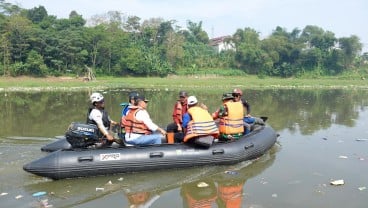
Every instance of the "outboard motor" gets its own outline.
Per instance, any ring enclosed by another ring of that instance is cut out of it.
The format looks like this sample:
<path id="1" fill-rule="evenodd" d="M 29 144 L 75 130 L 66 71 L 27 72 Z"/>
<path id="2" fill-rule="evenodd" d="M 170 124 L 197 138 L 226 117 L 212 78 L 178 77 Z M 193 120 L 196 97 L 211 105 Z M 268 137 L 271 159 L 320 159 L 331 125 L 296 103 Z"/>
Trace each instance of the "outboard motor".
<path id="1" fill-rule="evenodd" d="M 70 143 L 73 148 L 85 148 L 89 146 L 93 145 L 99 141 L 98 134 L 98 129 L 96 125 L 90 124 L 85 124 L 76 122 L 72 122 L 68 128 L 65 134 L 66 140 Z"/>

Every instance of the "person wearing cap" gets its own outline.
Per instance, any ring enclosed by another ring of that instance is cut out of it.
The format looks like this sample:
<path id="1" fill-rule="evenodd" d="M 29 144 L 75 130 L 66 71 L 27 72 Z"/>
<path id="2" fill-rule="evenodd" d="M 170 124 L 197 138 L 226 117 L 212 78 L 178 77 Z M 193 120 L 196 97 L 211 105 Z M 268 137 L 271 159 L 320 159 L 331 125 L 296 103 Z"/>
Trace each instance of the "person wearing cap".
<path id="1" fill-rule="evenodd" d="M 110 119 L 107 111 L 104 109 L 105 105 L 104 98 L 101 93 L 96 93 L 96 92 L 91 94 L 90 99 L 92 106 L 89 108 L 87 118 L 87 124 L 93 124 L 97 126 L 99 130 L 99 137 L 103 139 L 105 138 L 107 140 L 102 140 L 108 144 L 112 144 L 113 140 L 118 142 L 109 132 L 111 125 L 115 125 L 118 123 Z"/>
<path id="2" fill-rule="evenodd" d="M 199 104 L 197 98 L 194 96 L 189 96 L 187 101 L 188 105 L 188 111 L 183 117 L 183 127 L 184 127 L 186 131 L 185 130 L 184 142 L 188 142 L 190 139 L 195 138 L 201 136 L 205 136 L 210 135 L 216 138 L 218 138 L 217 137 L 219 133 L 217 126 L 209 112 Z"/>
<path id="3" fill-rule="evenodd" d="M 135 98 L 135 102 L 133 106 L 130 106 L 130 109 L 127 115 L 124 117 L 122 122 L 125 127 L 125 139 L 126 143 L 133 145 L 142 145 L 157 144 L 161 144 L 162 138 L 166 136 L 166 131 L 161 128 L 154 123 L 151 119 L 146 109 L 148 100 L 144 96 L 140 95 Z M 159 131 L 162 134 L 153 133 L 153 132 Z"/>
<path id="4" fill-rule="evenodd" d="M 244 132 L 243 119 L 244 111 L 242 103 L 233 101 L 234 97 L 233 97 L 232 93 L 224 93 L 222 97 L 222 99 L 223 103 L 221 107 L 212 114 L 213 119 L 220 119 L 219 124 L 219 133 L 220 131 L 219 139 L 222 140 L 229 140 L 238 139 L 242 136 Z"/>
<path id="5" fill-rule="evenodd" d="M 167 129 L 167 135 L 168 143 L 173 143 L 180 140 L 180 138 L 183 138 L 183 129 L 182 131 L 183 116 L 187 111 L 188 107 L 187 105 L 187 101 L 188 93 L 184 91 L 180 91 L 179 94 L 179 98 L 175 104 L 174 107 L 172 115 L 173 119 L 173 123 L 168 124 Z"/>
<path id="6" fill-rule="evenodd" d="M 247 134 L 250 132 L 251 128 L 251 124 L 255 124 L 253 123 L 257 120 L 251 116 L 250 113 L 250 105 L 247 100 L 243 97 L 243 93 L 241 89 L 237 88 L 236 87 L 233 91 L 234 101 L 237 102 L 241 102 L 243 106 L 246 110 L 246 114 L 243 119 L 244 122 L 243 122 L 245 130 L 245 134 Z"/>
<path id="7" fill-rule="evenodd" d="M 134 105 L 135 97 L 138 97 L 139 95 L 139 93 L 135 91 L 133 91 L 129 93 L 128 96 L 129 103 L 123 103 L 119 104 L 123 107 L 122 109 L 121 116 L 126 116 L 128 112 L 129 108 L 129 106 Z"/>
<path id="8" fill-rule="evenodd" d="M 246 117 L 251 117 L 250 113 L 251 111 L 250 105 L 247 100 L 243 97 L 243 93 L 241 89 L 237 88 L 236 87 L 233 91 L 232 95 L 233 95 L 235 103 L 236 102 L 241 102 L 246 110 Z"/>
<path id="9" fill-rule="evenodd" d="M 123 139 L 124 137 L 125 139 L 125 126 L 123 124 L 123 118 L 128 114 L 130 107 L 134 105 L 135 99 L 135 98 L 139 96 L 139 93 L 135 91 L 133 91 L 129 93 L 128 96 L 129 103 L 123 103 L 119 104 L 123 107 L 122 108 L 120 122 L 120 127 L 119 138 Z"/>

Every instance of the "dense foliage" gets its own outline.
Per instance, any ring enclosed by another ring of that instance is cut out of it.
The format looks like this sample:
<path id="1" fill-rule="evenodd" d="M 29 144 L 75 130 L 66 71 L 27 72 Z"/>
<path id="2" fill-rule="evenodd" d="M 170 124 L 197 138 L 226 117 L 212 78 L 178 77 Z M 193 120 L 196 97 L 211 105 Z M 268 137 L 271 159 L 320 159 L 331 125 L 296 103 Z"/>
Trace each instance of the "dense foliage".
<path id="1" fill-rule="evenodd" d="M 87 21 L 75 11 L 70 12 L 69 18 L 60 19 L 48 14 L 43 6 L 27 9 L 0 0 L 0 74 L 14 76 L 25 75 L 38 76 L 72 74 L 83 75 L 87 67 L 94 69 L 97 74 L 120 76 L 165 76 L 169 74 L 196 74 L 204 71 L 217 73 L 220 69 L 222 75 L 229 75 L 256 74 L 260 76 L 278 76 L 283 77 L 298 76 L 309 74 L 318 76 L 323 75 L 334 75 L 355 70 L 367 65 L 368 53 L 361 55 L 362 47 L 359 37 L 355 36 L 336 38 L 333 32 L 326 31 L 317 26 L 306 26 L 303 30 L 295 29 L 291 33 L 279 26 L 268 37 L 261 39 L 258 32 L 251 28 L 239 29 L 225 40 L 234 49 L 218 52 L 211 47 L 209 36 L 202 28 L 202 22 L 196 23 L 188 20 L 186 30 L 175 25 L 175 20 L 166 20 L 159 18 L 153 18 L 141 21 L 138 16 L 126 16 L 116 11 L 111 11 L 103 15 L 96 15 Z"/>

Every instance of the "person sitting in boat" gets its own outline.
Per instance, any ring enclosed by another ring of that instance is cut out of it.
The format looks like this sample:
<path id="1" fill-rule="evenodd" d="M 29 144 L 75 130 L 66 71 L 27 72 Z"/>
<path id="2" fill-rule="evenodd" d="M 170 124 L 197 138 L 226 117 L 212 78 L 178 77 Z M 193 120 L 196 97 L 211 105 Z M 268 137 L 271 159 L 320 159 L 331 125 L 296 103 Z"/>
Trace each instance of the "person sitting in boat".
<path id="1" fill-rule="evenodd" d="M 136 97 L 140 96 L 139 95 L 139 93 L 135 91 L 133 91 L 129 93 L 128 97 L 129 103 L 122 103 L 119 105 L 123 106 L 121 114 L 120 124 L 120 128 L 119 137 L 121 138 L 125 138 L 125 126 L 123 124 L 123 117 L 124 117 L 128 114 L 130 107 L 134 105 Z"/>
<path id="2" fill-rule="evenodd" d="M 122 122 L 125 127 L 125 139 L 126 143 L 133 145 L 162 144 L 162 138 L 166 136 L 166 131 L 156 125 L 151 119 L 146 109 L 147 104 L 148 100 L 146 100 L 144 96 L 140 95 L 140 96 L 135 97 L 135 101 L 134 105 L 130 107 L 128 114 L 123 118 Z M 154 133 L 152 132 L 159 131 L 161 134 Z"/>
<path id="3" fill-rule="evenodd" d="M 252 125 L 257 124 L 261 125 L 265 125 L 265 123 L 263 119 L 256 117 L 251 116 L 250 112 L 251 110 L 249 102 L 243 97 L 242 98 L 243 92 L 239 88 L 235 88 L 233 91 L 234 101 L 238 101 L 241 102 L 246 110 L 246 115 L 244 116 L 244 120 L 245 134 L 249 133 L 251 129 Z"/>
<path id="4" fill-rule="evenodd" d="M 127 114 L 129 110 L 129 106 L 130 106 L 134 105 L 135 99 L 135 98 L 139 96 L 139 93 L 135 91 L 133 91 L 129 93 L 128 96 L 129 103 L 122 103 L 119 105 L 123 106 L 121 114 L 122 117 L 127 115 Z"/>
<path id="5" fill-rule="evenodd" d="M 233 97 L 232 93 L 224 93 L 222 97 L 223 105 L 217 110 L 212 114 L 213 119 L 220 119 L 219 124 L 219 133 L 220 131 L 219 139 L 222 140 L 231 140 L 238 139 L 243 135 L 244 131 L 243 119 L 244 115 L 243 110 L 243 105 L 239 102 L 235 102 L 233 101 L 234 97 Z"/>
<path id="6" fill-rule="evenodd" d="M 187 101 L 188 103 L 188 111 L 183 117 L 183 127 L 186 129 L 184 138 L 184 142 L 187 142 L 192 139 L 195 138 L 203 136 L 212 136 L 217 139 L 219 132 L 218 128 L 209 112 L 207 111 L 207 107 L 204 105 L 199 105 L 198 102 L 197 98 L 194 96 L 189 96 Z"/>
<path id="7" fill-rule="evenodd" d="M 105 107 L 104 97 L 99 93 L 96 92 L 91 94 L 90 99 L 92 106 L 89 108 L 87 118 L 87 124 L 93 124 L 97 126 L 99 130 L 98 136 L 102 139 L 103 143 L 111 145 L 114 141 L 118 142 L 109 131 L 110 127 L 115 125 L 118 123 L 110 119 L 107 111 L 103 108 Z"/>
<path id="8" fill-rule="evenodd" d="M 180 91 L 179 94 L 179 98 L 175 104 L 174 107 L 172 115 L 173 119 L 173 123 L 168 124 L 167 129 L 167 135 L 168 143 L 174 143 L 176 139 L 176 141 L 180 140 L 180 138 L 183 138 L 183 129 L 182 131 L 183 115 L 188 112 L 187 111 L 188 107 L 187 105 L 187 101 L 188 93 L 184 91 Z"/>
<path id="9" fill-rule="evenodd" d="M 255 120 L 251 115 L 250 113 L 251 111 L 250 105 L 247 100 L 243 97 L 243 93 L 241 89 L 237 88 L 235 88 L 232 93 L 234 98 L 234 101 L 237 102 L 241 102 L 243 106 L 246 111 L 246 113 L 243 120 L 244 121 L 243 125 L 244 123 L 245 134 L 247 134 L 250 132 L 251 128 L 251 124 L 253 124 Z"/>

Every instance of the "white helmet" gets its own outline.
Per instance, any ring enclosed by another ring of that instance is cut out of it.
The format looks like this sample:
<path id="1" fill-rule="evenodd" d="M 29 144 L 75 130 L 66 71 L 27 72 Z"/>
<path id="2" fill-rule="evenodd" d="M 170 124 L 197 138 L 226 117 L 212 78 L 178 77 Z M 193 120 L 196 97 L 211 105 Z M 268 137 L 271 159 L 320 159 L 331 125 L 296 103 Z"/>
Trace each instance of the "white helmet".
<path id="1" fill-rule="evenodd" d="M 99 102 L 103 100 L 104 98 L 102 95 L 102 94 L 95 92 L 96 93 L 92 93 L 90 97 L 90 100 L 93 105 L 95 102 Z"/>
<path id="2" fill-rule="evenodd" d="M 193 105 L 198 103 L 196 102 L 198 102 L 196 97 L 194 96 L 189 96 L 187 100 L 188 105 Z"/>

